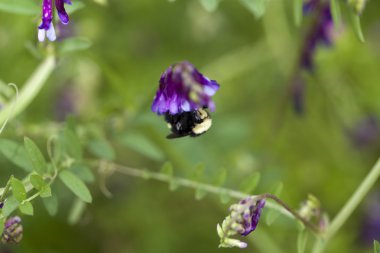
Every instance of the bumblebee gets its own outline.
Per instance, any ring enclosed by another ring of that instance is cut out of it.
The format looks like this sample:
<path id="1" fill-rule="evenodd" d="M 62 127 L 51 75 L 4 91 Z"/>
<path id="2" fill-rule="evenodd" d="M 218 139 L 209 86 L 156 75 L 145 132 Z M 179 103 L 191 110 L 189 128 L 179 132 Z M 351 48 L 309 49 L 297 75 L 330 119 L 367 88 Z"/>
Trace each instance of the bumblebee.
<path id="1" fill-rule="evenodd" d="M 212 124 L 212 120 L 209 113 L 206 110 L 206 108 L 201 108 L 188 112 L 184 112 L 172 115 L 168 113 L 165 114 L 165 120 L 168 124 L 168 128 L 173 132 L 167 136 L 168 139 L 177 138 L 188 136 L 195 137 L 199 136 L 203 134 L 209 130 Z"/>

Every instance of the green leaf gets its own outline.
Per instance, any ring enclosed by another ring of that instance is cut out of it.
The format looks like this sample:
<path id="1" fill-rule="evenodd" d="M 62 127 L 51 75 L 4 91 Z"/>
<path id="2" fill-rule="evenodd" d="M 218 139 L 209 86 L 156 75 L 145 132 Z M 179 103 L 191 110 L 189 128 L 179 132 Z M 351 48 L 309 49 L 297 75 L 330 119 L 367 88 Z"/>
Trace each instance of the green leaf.
<path id="1" fill-rule="evenodd" d="M 4 216 L 7 217 L 14 211 L 17 209 L 19 205 L 19 201 L 13 196 L 12 196 L 8 198 L 7 199 L 4 204 L 4 206 L 2 210 Z"/>
<path id="2" fill-rule="evenodd" d="M 41 9 L 41 7 L 36 3 L 38 2 L 27 0 L 0 0 L 0 10 L 12 13 L 26 15 L 36 15 L 40 13 Z"/>
<path id="3" fill-rule="evenodd" d="M 169 182 L 169 188 L 171 191 L 175 191 L 179 186 L 179 185 L 177 181 L 173 176 L 173 167 L 171 163 L 169 162 L 165 162 L 162 167 L 161 169 L 161 173 L 168 176 L 172 178 Z"/>
<path id="4" fill-rule="evenodd" d="M 32 174 L 30 177 L 30 181 L 34 188 L 40 192 L 40 196 L 43 198 L 50 197 L 51 195 L 51 190 L 50 186 L 46 183 L 40 175 L 36 174 Z"/>
<path id="5" fill-rule="evenodd" d="M 72 131 L 70 129 L 66 128 L 61 134 L 59 140 L 63 148 L 65 153 L 71 157 L 77 160 L 81 160 L 83 155 L 83 151 L 82 146 L 79 139 L 76 134 Z"/>
<path id="6" fill-rule="evenodd" d="M 26 151 L 23 145 L 20 144 L 11 140 L 4 139 L 0 139 L 0 152 L 9 160 L 16 165 L 28 172 L 32 172 L 32 166 L 30 165 L 30 161 Z"/>
<path id="7" fill-rule="evenodd" d="M 73 166 L 68 169 L 72 172 L 85 182 L 90 183 L 95 181 L 95 177 L 91 169 L 85 165 L 83 164 L 74 164 Z"/>
<path id="8" fill-rule="evenodd" d="M 107 140 L 101 139 L 96 139 L 98 140 L 93 140 L 88 143 L 87 146 L 90 152 L 94 155 L 100 158 L 108 160 L 114 160 L 115 158 L 115 152 L 113 148 Z"/>
<path id="9" fill-rule="evenodd" d="M 297 244 L 297 253 L 304 253 L 305 251 L 308 238 L 308 234 L 306 230 L 303 231 L 298 233 Z"/>
<path id="10" fill-rule="evenodd" d="M 90 203 L 92 202 L 92 197 L 87 187 L 82 180 L 77 177 L 76 175 L 69 171 L 65 170 L 59 174 L 59 176 L 60 180 L 78 197 L 85 202 Z"/>
<path id="11" fill-rule="evenodd" d="M 204 190 L 200 188 L 197 188 L 195 192 L 195 198 L 196 200 L 200 200 L 204 198 L 207 194 L 208 193 Z"/>
<path id="12" fill-rule="evenodd" d="M 166 162 L 162 165 L 161 172 L 161 173 L 166 175 L 169 176 L 173 176 L 173 167 L 171 163 L 170 162 Z"/>
<path id="13" fill-rule="evenodd" d="M 31 215 L 31 217 L 34 213 L 33 205 L 28 201 L 26 201 L 24 202 L 19 205 L 19 209 L 21 212 L 22 213 L 26 215 Z"/>
<path id="14" fill-rule="evenodd" d="M 146 137 L 145 136 L 138 133 L 128 133 L 121 137 L 121 140 L 122 144 L 149 158 L 153 159 L 151 160 L 161 161 L 165 158 L 164 154 L 159 147 L 158 147 Z"/>
<path id="15" fill-rule="evenodd" d="M 58 210 L 58 201 L 55 195 L 50 196 L 52 197 L 44 198 L 42 200 L 44 205 L 48 213 L 52 216 L 56 215 L 56 214 Z"/>
<path id="16" fill-rule="evenodd" d="M 218 175 L 215 179 L 213 183 L 213 185 L 218 186 L 216 187 L 220 187 L 223 186 L 227 178 L 227 170 L 225 169 L 223 169 Z"/>
<path id="17" fill-rule="evenodd" d="M 51 197 L 51 189 L 49 185 L 46 185 L 40 192 L 40 197 L 43 198 Z"/>
<path id="18" fill-rule="evenodd" d="M 69 214 L 68 220 L 69 224 L 73 225 L 77 223 L 82 216 L 85 209 L 86 205 L 84 202 L 79 199 L 76 199 L 74 202 Z"/>
<path id="19" fill-rule="evenodd" d="M 294 17 L 294 21 L 296 25 L 297 26 L 299 27 L 300 26 L 302 22 L 303 12 L 303 0 L 295 0 L 293 1 Z"/>
<path id="20" fill-rule="evenodd" d="M 279 213 L 278 211 L 273 209 L 269 209 L 267 212 L 266 219 L 266 223 L 268 226 L 272 225 L 275 221 L 280 215 L 280 211 Z"/>
<path id="21" fill-rule="evenodd" d="M 204 9 L 210 12 L 216 11 L 215 10 L 218 8 L 220 0 L 200 0 L 201 5 L 205 8 Z"/>
<path id="22" fill-rule="evenodd" d="M 204 176 L 205 165 L 203 163 L 199 163 L 201 164 L 196 165 L 192 172 L 191 173 L 190 178 L 195 181 L 199 181 L 198 182 L 202 180 Z"/>
<path id="23" fill-rule="evenodd" d="M 228 195 L 228 193 L 224 191 L 220 193 L 220 199 L 221 203 L 225 204 L 229 202 L 231 199 L 230 195 Z"/>
<path id="24" fill-rule="evenodd" d="M 41 175 L 45 172 L 47 171 L 47 165 L 44 157 L 41 152 L 37 146 L 32 140 L 27 137 L 25 137 L 24 140 L 24 145 L 27 152 L 32 163 L 34 169 L 37 173 Z"/>
<path id="25" fill-rule="evenodd" d="M 268 1 L 269 0 L 240 0 L 240 1 L 256 18 L 260 18 L 265 12 Z"/>
<path id="26" fill-rule="evenodd" d="M 374 240 L 374 253 L 380 253 L 380 243 L 378 241 Z"/>
<path id="27" fill-rule="evenodd" d="M 353 10 L 350 11 L 351 21 L 352 27 L 356 35 L 360 42 L 365 42 L 365 41 L 361 26 L 360 18 L 359 16 L 355 14 Z"/>
<path id="28" fill-rule="evenodd" d="M 73 38 L 67 39 L 59 43 L 59 54 L 64 54 L 85 50 L 91 47 L 92 43 L 89 39 L 85 38 L 77 37 L 78 38 Z"/>
<path id="29" fill-rule="evenodd" d="M 47 185 L 43 178 L 39 175 L 37 174 L 34 174 L 30 175 L 29 179 L 32 185 L 36 190 L 40 191 Z"/>
<path id="30" fill-rule="evenodd" d="M 11 180 L 11 185 L 13 194 L 17 201 L 21 202 L 26 199 L 26 191 L 24 185 L 21 181 L 16 178 L 12 177 Z"/>
<path id="31" fill-rule="evenodd" d="M 341 13 L 340 4 L 338 0 L 331 0 L 330 3 L 330 7 L 332 14 L 333 19 L 335 28 L 338 29 L 341 27 Z"/>
<path id="32" fill-rule="evenodd" d="M 239 188 L 241 192 L 247 193 L 249 194 L 253 192 L 256 188 L 260 180 L 260 176 L 261 177 L 259 172 L 254 172 L 248 177 L 244 180 L 243 179 L 242 183 L 241 183 Z"/>

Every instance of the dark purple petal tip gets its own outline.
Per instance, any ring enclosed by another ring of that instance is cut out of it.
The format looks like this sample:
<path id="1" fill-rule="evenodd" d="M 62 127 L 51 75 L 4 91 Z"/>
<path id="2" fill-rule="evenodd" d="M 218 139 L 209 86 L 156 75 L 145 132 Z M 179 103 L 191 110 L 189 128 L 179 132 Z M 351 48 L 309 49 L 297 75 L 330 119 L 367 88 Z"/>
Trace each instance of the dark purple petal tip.
<path id="1" fill-rule="evenodd" d="M 248 216 L 244 216 L 243 227 L 244 225 L 244 230 L 241 234 L 242 236 L 246 236 L 256 229 L 257 226 L 261 215 L 262 209 L 264 208 L 265 204 L 265 199 L 260 199 L 262 200 L 257 201 L 255 206 L 250 210 L 250 215 Z"/>
<path id="2" fill-rule="evenodd" d="M 190 63 L 186 61 L 182 61 L 169 67 L 162 75 L 159 82 L 159 87 L 151 107 L 152 111 L 160 115 L 167 113 L 174 114 L 192 111 L 201 108 L 208 108 L 212 111 L 216 108 L 211 98 L 219 88 L 219 84 L 215 80 L 211 80 L 203 75 Z"/>

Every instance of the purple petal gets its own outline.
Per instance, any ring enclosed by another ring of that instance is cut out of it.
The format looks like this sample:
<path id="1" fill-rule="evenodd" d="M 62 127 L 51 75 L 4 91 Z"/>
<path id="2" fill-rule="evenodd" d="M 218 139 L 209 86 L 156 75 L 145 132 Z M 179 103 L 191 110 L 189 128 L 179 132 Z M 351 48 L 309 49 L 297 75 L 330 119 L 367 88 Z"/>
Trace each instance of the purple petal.
<path id="1" fill-rule="evenodd" d="M 39 27 L 37 28 L 41 29 L 48 30 L 52 21 L 53 16 L 52 11 L 52 0 L 43 0 L 42 13 L 42 21 Z"/>
<path id="2" fill-rule="evenodd" d="M 68 24 L 69 22 L 69 17 L 64 7 L 65 0 L 55 0 L 56 10 L 57 8 L 58 14 L 58 15 L 63 25 L 64 24 Z"/>

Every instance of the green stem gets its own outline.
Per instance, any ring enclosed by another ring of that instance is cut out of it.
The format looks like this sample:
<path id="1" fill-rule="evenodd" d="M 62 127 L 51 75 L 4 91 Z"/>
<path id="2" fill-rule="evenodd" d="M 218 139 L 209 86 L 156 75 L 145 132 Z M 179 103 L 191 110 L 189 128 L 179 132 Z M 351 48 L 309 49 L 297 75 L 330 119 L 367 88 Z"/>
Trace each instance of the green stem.
<path id="1" fill-rule="evenodd" d="M 0 203 L 3 203 L 8 192 L 9 192 L 11 184 L 10 182 L 13 176 L 13 174 L 7 182 L 6 186 L 2 189 L 0 190 L 2 190 L 0 199 Z"/>
<path id="2" fill-rule="evenodd" d="M 55 60 L 54 56 L 48 56 L 37 68 L 24 85 L 18 96 L 17 103 L 13 103 L 16 98 L 8 105 L 12 106 L 6 106 L 0 113 L 0 124 L 4 122 L 9 118 L 13 118 L 16 116 L 26 108 L 36 96 L 39 92 L 43 86 L 48 77 L 49 77 L 55 66 Z M 12 113 L 10 116 L 10 111 Z"/>
<path id="3" fill-rule="evenodd" d="M 359 186 L 351 197 L 342 208 L 340 211 L 332 221 L 331 224 L 326 231 L 323 242 L 322 243 L 321 250 L 317 252 L 321 252 L 328 242 L 337 232 L 344 224 L 361 202 L 370 190 L 374 185 L 380 176 L 380 159 L 378 159 L 376 163 Z"/>
<path id="4" fill-rule="evenodd" d="M 287 204 L 277 197 L 275 195 L 266 193 L 266 194 L 259 195 L 259 197 L 272 199 L 294 216 L 294 218 L 298 219 L 301 222 L 308 228 L 317 235 L 320 234 L 320 230 L 319 227 L 312 223 L 307 220 L 298 214 L 299 213 L 295 211 L 287 205 Z"/>
<path id="5" fill-rule="evenodd" d="M 148 179 L 153 179 L 164 182 L 169 183 L 175 182 L 177 185 L 200 190 L 211 193 L 216 194 L 225 194 L 229 196 L 240 200 L 251 195 L 238 191 L 232 190 L 227 188 L 219 187 L 207 184 L 194 181 L 188 179 L 175 177 L 157 172 L 154 172 L 132 168 L 116 164 L 109 164 L 118 172 L 130 176 L 138 177 Z M 266 207 L 277 210 L 282 214 L 290 218 L 295 219 L 294 214 L 280 205 L 272 202 L 267 202 Z M 258 197 L 262 195 L 257 195 Z"/>

